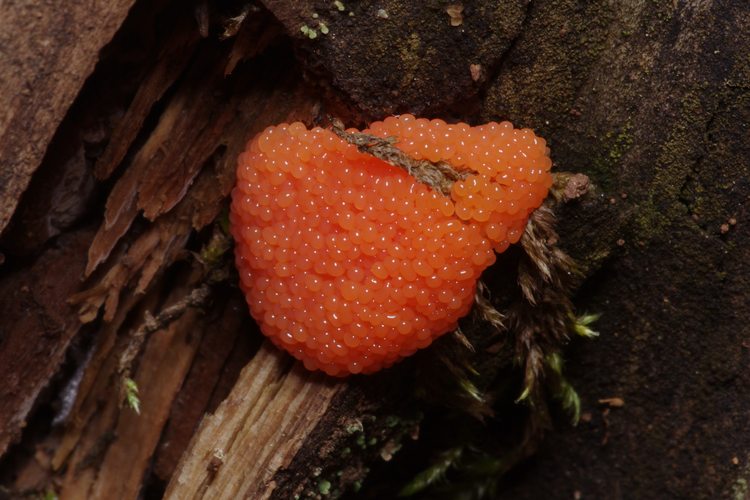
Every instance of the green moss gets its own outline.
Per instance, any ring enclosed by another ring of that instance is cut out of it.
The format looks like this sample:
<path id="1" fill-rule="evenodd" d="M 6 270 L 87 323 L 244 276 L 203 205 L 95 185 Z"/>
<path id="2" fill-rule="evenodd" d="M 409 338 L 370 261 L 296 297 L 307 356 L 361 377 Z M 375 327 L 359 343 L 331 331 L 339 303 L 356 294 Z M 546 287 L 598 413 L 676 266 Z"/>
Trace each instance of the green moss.
<path id="1" fill-rule="evenodd" d="M 398 425 L 400 421 L 399 417 L 392 415 L 388 415 L 385 420 L 385 424 L 387 427 L 392 428 Z"/>
<path id="2" fill-rule="evenodd" d="M 609 158 L 613 161 L 619 161 L 623 155 L 633 144 L 633 139 L 630 133 L 633 125 L 628 121 L 623 128 L 623 129 L 615 138 L 613 147 L 609 150 Z"/>
<path id="3" fill-rule="evenodd" d="M 412 416 L 388 414 L 384 415 L 363 414 L 344 423 L 338 433 L 340 437 L 338 459 L 326 464 L 325 468 L 318 467 L 314 468 L 306 481 L 303 497 L 320 497 L 337 498 L 348 491 L 358 491 L 370 471 L 366 464 L 377 458 L 389 462 L 402 447 L 403 440 L 414 434 L 414 430 L 423 417 L 420 412 Z"/>
<path id="4" fill-rule="evenodd" d="M 124 379 L 123 383 L 125 395 L 125 399 L 127 406 L 137 414 L 140 415 L 140 408 L 139 389 L 136 382 L 128 377 Z"/>
<path id="5" fill-rule="evenodd" d="M 348 423 L 345 428 L 345 432 L 348 434 L 363 433 L 364 429 L 362 422 L 359 420 L 355 420 Z"/>
<path id="6" fill-rule="evenodd" d="M 407 43 L 402 46 L 399 52 L 399 56 L 402 63 L 401 69 L 402 73 L 401 78 L 401 82 L 409 82 L 414 80 L 419 74 L 420 63 L 422 62 L 423 56 L 420 51 L 422 45 L 420 37 L 417 33 L 410 33 L 408 37 Z"/>
<path id="7" fill-rule="evenodd" d="M 366 443 L 365 436 L 362 434 L 358 436 L 357 437 L 355 441 L 356 445 L 362 449 L 366 449 Z"/>
<path id="8" fill-rule="evenodd" d="M 662 143 L 654 170 L 655 174 L 649 186 L 646 202 L 642 204 L 636 219 L 638 237 L 642 240 L 647 240 L 664 233 L 676 218 L 687 215 L 688 209 L 680 200 L 681 192 L 693 168 L 697 157 L 695 145 L 700 144 L 708 115 L 696 93 L 686 94 L 680 113 L 667 139 Z"/>
<path id="9" fill-rule="evenodd" d="M 568 0 L 557 0 L 547 3 L 544 14 L 538 13 L 529 17 L 525 32 L 544 32 L 549 34 L 540 42 L 538 37 L 530 37 L 534 44 L 528 44 L 522 36 L 512 50 L 520 57 L 533 62 L 508 66 L 503 78 L 498 78 L 488 91 L 483 119 L 488 120 L 495 119 L 497 115 L 510 118 L 513 122 L 540 130 L 549 137 L 553 137 L 550 130 L 560 126 L 560 117 L 566 117 L 574 106 L 581 85 L 588 76 L 575 68 L 588 67 L 608 48 L 609 26 L 617 14 L 614 7 L 600 3 L 583 4 Z M 544 92 L 539 92 L 538 87 L 525 82 L 543 82 Z"/>
<path id="10" fill-rule="evenodd" d="M 320 479 L 318 482 L 317 488 L 319 493 L 324 496 L 328 496 L 330 494 L 331 490 L 331 485 L 330 481 L 324 479 Z"/>
<path id="11" fill-rule="evenodd" d="M 620 164 L 623 158 L 633 145 L 632 124 L 628 119 L 620 130 L 607 132 L 602 139 L 598 140 L 598 149 L 601 153 L 593 158 L 589 172 L 593 177 L 603 192 L 613 192 L 617 187 L 615 173 L 621 170 Z"/>
<path id="12" fill-rule="evenodd" d="M 317 38 L 317 32 L 315 29 L 311 28 L 306 25 L 302 25 L 299 30 L 306 36 L 310 39 L 314 39 Z"/>
<path id="13" fill-rule="evenodd" d="M 732 488 L 732 496 L 733 500 L 746 500 L 748 497 L 748 492 L 750 491 L 748 487 L 748 481 L 743 478 L 739 478 L 735 483 Z"/>

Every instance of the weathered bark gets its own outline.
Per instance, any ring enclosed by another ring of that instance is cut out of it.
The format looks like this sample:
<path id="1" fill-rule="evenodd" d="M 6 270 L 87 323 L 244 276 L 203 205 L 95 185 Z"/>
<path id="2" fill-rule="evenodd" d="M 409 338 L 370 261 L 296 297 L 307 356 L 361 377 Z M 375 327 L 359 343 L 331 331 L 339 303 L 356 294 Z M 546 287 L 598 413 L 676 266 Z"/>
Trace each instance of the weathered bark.
<path id="1" fill-rule="evenodd" d="M 303 444 L 304 439 L 318 423 L 321 416 L 327 411 L 335 394 L 346 386 L 319 374 L 311 374 L 284 356 L 269 343 L 265 343 L 254 359 L 241 374 L 232 392 L 213 415 L 204 418 L 191 445 L 184 454 L 164 497 L 177 499 L 210 497 L 231 498 L 269 498 L 275 489 L 272 479 L 276 471 L 288 466 Z"/>
<path id="2" fill-rule="evenodd" d="M 84 263 L 82 256 L 90 241 L 91 231 L 83 231 L 68 235 L 60 240 L 61 249 L 52 249 L 44 254 L 24 272 L 5 277 L 2 284 L 2 300 L 0 307 L 3 334 L 0 345 L 0 364 L 3 374 L 3 381 L 0 396 L 0 452 L 4 453 L 10 443 L 18 439 L 37 397 L 59 368 L 71 339 L 78 333 L 80 326 L 76 316 L 61 299 L 71 294 L 80 284 L 80 278 Z M 53 280 L 49 279 L 50 269 L 63 263 L 62 272 L 55 273 Z"/>
<path id="3" fill-rule="evenodd" d="M 73 4 L 65 7 L 43 2 L 25 1 L 6 3 L 0 7 L 0 65 L 2 69 L 0 87 L 0 153 L 3 163 L 0 172 L 0 233 L 6 227 L 32 175 L 40 163 L 51 138 L 83 84 L 94 68 L 99 50 L 108 43 L 126 16 L 135 0 L 121 0 Z"/>
<path id="4" fill-rule="evenodd" d="M 0 245 L 0 425 L 0 485 L 13 492 L 55 490 L 64 498 L 129 498 L 166 493 L 173 498 L 335 496 L 362 486 L 361 497 L 389 498 L 443 443 L 412 442 L 425 405 L 411 396 L 430 351 L 379 375 L 334 382 L 290 367 L 288 358 L 263 346 L 236 289 L 213 284 L 213 301 L 161 327 L 149 337 L 132 373 L 141 390 L 142 416 L 120 406 L 118 362 L 133 333 L 148 317 L 178 302 L 206 280 L 210 266 L 190 256 L 209 241 L 207 226 L 220 216 L 233 181 L 234 160 L 248 138 L 269 124 L 297 119 L 310 123 L 330 111 L 352 125 L 402 110 L 473 123 L 506 118 L 547 138 L 558 169 L 588 173 L 597 188 L 559 211 L 561 244 L 582 263 L 586 279 L 575 301 L 579 309 L 602 314 L 598 340 L 572 343 L 565 368 L 583 403 L 583 420 L 576 428 L 560 420 L 532 461 L 513 471 L 498 495 L 513 498 L 711 498 L 748 495 L 750 436 L 745 432 L 750 398 L 750 263 L 749 201 L 750 197 L 750 7 L 742 2 L 589 2 L 570 0 L 467 3 L 453 26 L 444 1 L 423 7 L 401 0 L 366 3 L 267 2 L 219 13 L 202 4 L 138 2 L 81 91 L 82 84 L 132 2 L 64 9 L 74 22 L 58 24 L 62 10 L 39 2 L 1 7 L 0 100 L 7 112 L 0 125 L 0 231 L 13 216 Z M 512 424 L 487 422 L 488 443 L 514 437 Z M 55 35 L 50 45 L 18 19 L 41 19 L 39 32 Z M 504 270 L 500 262 L 486 277 L 492 289 L 500 289 Z M 435 415 L 429 412 L 420 426 L 440 438 Z M 65 423 L 51 425 L 49 414 L 64 406 Z M 597 402 L 612 396 L 625 402 L 612 408 Z M 314 40 L 300 29 L 303 25 L 317 29 Z M 15 205 L 36 170 L 22 203 Z M 39 82 L 24 94 L 26 82 Z"/>

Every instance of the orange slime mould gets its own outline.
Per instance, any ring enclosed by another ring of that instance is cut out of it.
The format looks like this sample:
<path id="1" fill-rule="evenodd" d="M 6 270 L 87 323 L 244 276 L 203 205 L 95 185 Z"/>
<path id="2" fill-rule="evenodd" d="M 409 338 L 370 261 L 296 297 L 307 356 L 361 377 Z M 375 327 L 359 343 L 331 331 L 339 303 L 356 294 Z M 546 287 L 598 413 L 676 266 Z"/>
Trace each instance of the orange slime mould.
<path id="1" fill-rule="evenodd" d="M 239 158 L 236 186 L 232 193 L 230 220 L 241 287 L 252 314 L 266 337 L 313 370 L 321 370 L 332 376 L 375 372 L 431 344 L 436 338 L 456 328 L 458 320 L 472 308 L 478 278 L 495 260 L 495 255 L 520 239 L 531 212 L 541 205 L 552 183 L 550 154 L 544 140 L 528 129 L 514 129 L 510 122 L 490 123 L 475 127 L 401 115 L 373 123 L 364 133 L 383 138 L 395 137 L 394 146 L 415 160 L 442 161 L 463 174 L 446 195 L 421 183 L 404 170 L 363 152 L 330 130 L 317 127 L 309 131 L 302 123 L 272 125 L 254 138 Z"/>

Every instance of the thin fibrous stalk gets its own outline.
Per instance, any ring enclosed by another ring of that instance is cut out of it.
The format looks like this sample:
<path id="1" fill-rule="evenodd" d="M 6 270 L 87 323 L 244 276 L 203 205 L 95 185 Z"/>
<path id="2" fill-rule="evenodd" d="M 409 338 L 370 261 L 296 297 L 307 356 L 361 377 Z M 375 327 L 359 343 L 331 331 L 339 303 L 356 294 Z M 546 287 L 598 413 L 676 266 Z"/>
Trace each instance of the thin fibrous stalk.
<path id="1" fill-rule="evenodd" d="M 580 409 L 580 401 L 575 391 L 563 376 L 561 350 L 571 333 L 580 331 L 590 336 L 596 335 L 587 325 L 595 320 L 596 316 L 587 316 L 581 321 L 574 314 L 571 296 L 581 274 L 576 262 L 556 245 L 558 236 L 554 229 L 554 214 L 547 203 L 532 214 L 520 244 L 525 253 L 519 265 L 518 280 L 523 299 L 512 306 L 509 312 L 509 317 L 516 344 L 515 348 L 517 360 L 524 368 L 524 388 L 518 400 L 524 400 L 536 408 L 545 406 L 545 388 L 571 415 L 573 422 L 577 422 Z M 546 425 L 538 421 L 541 429 Z"/>
<path id="2" fill-rule="evenodd" d="M 457 170 L 450 164 L 442 161 L 436 162 L 413 159 L 394 145 L 398 139 L 394 137 L 383 138 L 359 132 L 347 132 L 339 120 L 334 120 L 332 131 L 347 142 L 356 146 L 362 152 L 375 157 L 385 162 L 404 170 L 420 182 L 429 186 L 445 196 L 449 196 L 453 183 L 477 173 L 471 170 Z"/>
<path id="3" fill-rule="evenodd" d="M 412 496 L 426 489 L 445 477 L 447 471 L 459 461 L 464 451 L 463 447 L 458 446 L 441 452 L 429 467 L 418 474 L 398 492 L 400 497 Z"/>
<path id="4" fill-rule="evenodd" d="M 482 280 L 478 280 L 475 295 L 475 304 L 473 312 L 476 318 L 490 325 L 497 331 L 505 331 L 505 323 L 504 325 L 505 316 L 495 308 L 491 301 L 489 289 Z"/>
<path id="5" fill-rule="evenodd" d="M 189 308 L 203 308 L 211 301 L 213 285 L 227 280 L 228 274 L 223 257 L 231 246 L 228 236 L 217 223 L 209 241 L 195 259 L 205 267 L 204 276 L 202 282 L 188 294 L 173 304 L 163 309 L 155 317 L 148 310 L 144 314 L 144 321 L 136 330 L 129 334 L 127 344 L 118 361 L 118 372 L 120 387 L 120 404 L 125 404 L 138 414 L 140 411 L 140 401 L 138 397 L 138 388 L 131 376 L 132 366 L 134 361 L 141 351 L 143 346 L 149 335 L 166 327 L 185 313 Z"/>
<path id="6" fill-rule="evenodd" d="M 125 402 L 138 413 L 137 387 L 132 384 L 131 371 L 133 362 L 140 352 L 148 336 L 153 333 L 164 328 L 177 319 L 189 308 L 197 308 L 205 306 L 210 299 L 212 286 L 207 283 L 203 283 L 174 304 L 164 309 L 154 317 L 148 310 L 144 314 L 144 321 L 135 331 L 131 333 L 126 347 L 120 357 L 118 364 L 118 372 L 121 382 L 121 402 Z"/>

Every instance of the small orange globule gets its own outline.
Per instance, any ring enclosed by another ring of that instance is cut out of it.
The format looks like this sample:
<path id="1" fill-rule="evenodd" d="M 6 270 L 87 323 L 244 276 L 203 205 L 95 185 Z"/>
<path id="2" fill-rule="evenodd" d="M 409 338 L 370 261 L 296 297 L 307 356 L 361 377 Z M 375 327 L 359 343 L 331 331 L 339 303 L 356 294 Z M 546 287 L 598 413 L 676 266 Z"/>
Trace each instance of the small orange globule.
<path id="1" fill-rule="evenodd" d="M 447 161 L 455 170 L 475 172 L 453 184 L 449 197 L 430 189 L 401 169 L 362 152 L 325 128 L 308 129 L 300 122 L 269 127 L 253 139 L 238 159 L 237 184 L 233 191 L 230 219 L 240 283 L 251 312 L 265 336 L 313 370 L 321 370 L 333 376 L 375 372 L 429 345 L 436 338 L 456 328 L 458 320 L 472 308 L 477 280 L 498 254 L 521 238 L 530 213 L 542 203 L 552 182 L 547 144 L 529 129 L 514 129 L 510 122 L 490 123 L 475 127 L 401 115 L 376 122 L 362 132 L 381 137 L 396 137 L 395 146 L 416 160 Z"/>

